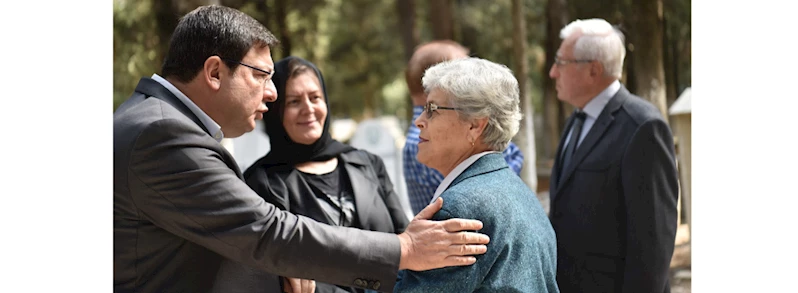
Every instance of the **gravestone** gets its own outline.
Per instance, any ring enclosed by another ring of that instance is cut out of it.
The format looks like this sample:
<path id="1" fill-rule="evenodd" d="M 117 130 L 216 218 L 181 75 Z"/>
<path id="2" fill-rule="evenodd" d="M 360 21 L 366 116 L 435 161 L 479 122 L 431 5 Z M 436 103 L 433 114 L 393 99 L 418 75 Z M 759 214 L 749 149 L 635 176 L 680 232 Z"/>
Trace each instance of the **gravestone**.
<path id="1" fill-rule="evenodd" d="M 350 145 L 356 148 L 368 151 L 382 158 L 388 174 L 405 212 L 410 220 L 414 216 L 410 207 L 409 201 L 406 190 L 405 181 L 402 170 L 402 147 L 404 144 L 404 137 L 397 118 L 395 117 L 382 117 L 380 118 L 372 119 L 361 121 L 358 125 L 350 141 Z"/>
<path id="2" fill-rule="evenodd" d="M 227 147 L 230 151 L 237 163 L 242 173 L 257 160 L 267 154 L 270 150 L 270 144 L 269 139 L 265 132 L 264 124 L 263 120 L 256 120 L 256 128 L 252 131 L 246 133 L 239 137 L 231 139 L 232 147 Z"/>

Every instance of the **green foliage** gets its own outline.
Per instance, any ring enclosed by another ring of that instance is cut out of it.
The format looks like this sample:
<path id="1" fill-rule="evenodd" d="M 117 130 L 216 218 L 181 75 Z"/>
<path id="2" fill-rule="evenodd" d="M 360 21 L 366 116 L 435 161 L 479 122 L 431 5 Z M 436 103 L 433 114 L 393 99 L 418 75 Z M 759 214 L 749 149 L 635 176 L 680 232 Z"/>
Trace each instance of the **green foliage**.
<path id="1" fill-rule="evenodd" d="M 382 88 L 394 81 L 404 68 L 403 54 L 400 36 L 396 26 L 398 19 L 395 12 L 395 3 L 390 1 L 349 0 L 334 8 L 337 13 L 330 16 L 330 33 L 328 54 L 322 67 L 330 84 L 328 91 L 332 98 L 332 110 L 335 114 L 359 119 L 368 105 L 378 115 L 385 112 L 392 113 L 391 109 L 384 109 Z"/>
<path id="2" fill-rule="evenodd" d="M 677 88 L 677 95 L 682 93 L 685 88 L 691 86 L 691 0 L 664 0 L 663 6 L 663 10 L 665 18 L 665 30 L 666 38 L 674 43 L 669 44 L 665 44 L 667 50 L 671 50 L 672 53 L 677 56 L 675 63 L 677 78 L 676 82 Z"/>
<path id="3" fill-rule="evenodd" d="M 457 13 L 461 28 L 461 34 L 458 41 L 471 49 L 472 56 L 482 58 L 505 65 L 513 70 L 513 26 L 511 21 L 512 5 L 510 0 L 501 0 L 488 2 L 475 0 L 458 1 Z M 530 93 L 534 110 L 539 114 L 542 110 L 542 92 L 543 78 L 549 78 L 544 73 L 546 28 L 545 12 L 546 0 L 524 0 L 527 40 L 528 83 L 532 86 Z"/>
<path id="4" fill-rule="evenodd" d="M 113 5 L 114 39 L 114 53 L 113 71 L 114 89 L 113 96 L 115 109 L 131 95 L 140 78 L 152 75 L 160 66 L 157 51 L 161 43 L 158 38 L 156 25 L 152 9 L 152 2 L 148 0 L 133 1 L 129 0 L 115 0 Z"/>
<path id="5" fill-rule="evenodd" d="M 361 119 L 368 115 L 399 115 L 406 113 L 409 100 L 403 74 L 406 67 L 395 0 L 375 1 L 369 0 L 228 0 L 220 3 L 238 8 L 264 23 L 281 40 L 290 40 L 290 54 L 315 62 L 324 73 L 333 117 Z M 114 109 L 131 94 L 141 77 L 147 77 L 159 72 L 163 53 L 169 40 L 161 40 L 152 0 L 114 0 Z M 453 0 L 454 40 L 470 48 L 472 55 L 506 65 L 513 69 L 511 1 Z M 543 81 L 548 78 L 545 66 L 544 44 L 546 36 L 545 12 L 547 0 L 524 0 L 527 27 L 527 55 L 533 105 L 537 113 L 543 110 L 541 98 Z M 690 84 L 690 0 L 665 0 L 666 32 L 671 39 L 680 42 L 675 46 L 679 59 L 679 89 Z M 592 1 L 569 1 L 572 18 L 603 17 L 615 23 L 623 22 L 626 6 L 633 5 L 630 0 Z M 432 40 L 428 1 L 415 1 L 416 25 L 421 43 Z M 188 0 L 166 1 L 163 7 L 179 7 L 172 14 L 185 13 L 208 1 Z M 285 2 L 285 30 L 277 23 L 276 4 Z M 277 47 L 272 53 L 275 61 L 284 57 L 287 52 Z"/>

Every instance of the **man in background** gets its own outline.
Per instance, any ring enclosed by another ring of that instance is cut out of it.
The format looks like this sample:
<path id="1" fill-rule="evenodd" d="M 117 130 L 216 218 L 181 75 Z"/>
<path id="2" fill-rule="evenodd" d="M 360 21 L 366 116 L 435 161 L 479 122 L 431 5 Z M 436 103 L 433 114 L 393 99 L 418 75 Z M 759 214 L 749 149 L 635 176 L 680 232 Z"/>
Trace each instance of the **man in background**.
<path id="1" fill-rule="evenodd" d="M 623 35 L 604 19 L 575 20 L 561 30 L 560 36 L 563 40 L 550 71 L 550 77 L 556 79 L 557 98 L 575 107 L 575 111 L 568 120 L 558 147 L 550 188 L 550 218 L 556 234 L 558 245 L 557 281 L 561 292 L 636 292 L 669 293 L 668 274 L 676 235 L 678 189 L 676 164 L 671 131 L 656 106 L 630 93 L 620 82 L 625 54 Z"/>

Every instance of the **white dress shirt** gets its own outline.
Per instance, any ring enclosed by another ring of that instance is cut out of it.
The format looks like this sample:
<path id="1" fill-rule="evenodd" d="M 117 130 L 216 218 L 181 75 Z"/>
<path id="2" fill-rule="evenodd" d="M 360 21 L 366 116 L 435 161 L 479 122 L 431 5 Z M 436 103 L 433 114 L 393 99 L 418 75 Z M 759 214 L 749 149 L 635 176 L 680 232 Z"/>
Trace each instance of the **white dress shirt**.
<path id="1" fill-rule="evenodd" d="M 617 79 L 605 89 L 587 103 L 583 109 L 581 109 L 586 115 L 581 134 L 577 143 L 576 147 L 578 147 L 584 139 L 603 110 L 609 101 L 620 89 L 620 83 Z M 570 140 L 573 129 L 573 127 L 569 132 L 567 137 L 563 145 L 567 146 Z"/>

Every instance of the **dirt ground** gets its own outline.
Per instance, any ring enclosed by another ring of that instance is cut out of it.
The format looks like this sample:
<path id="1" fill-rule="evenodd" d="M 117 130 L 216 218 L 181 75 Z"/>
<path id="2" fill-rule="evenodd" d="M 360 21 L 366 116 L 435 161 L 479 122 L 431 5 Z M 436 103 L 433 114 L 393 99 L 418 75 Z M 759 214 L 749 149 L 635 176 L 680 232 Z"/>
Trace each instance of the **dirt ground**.
<path id="1" fill-rule="evenodd" d="M 691 283 L 690 268 L 675 269 L 672 269 L 670 281 L 671 289 L 671 293 L 691 293 Z"/>
<path id="2" fill-rule="evenodd" d="M 689 228 L 683 225 L 677 233 L 677 243 L 674 249 L 674 254 L 671 263 L 670 277 L 671 293 L 691 293 L 691 246 L 689 242 Z"/>

